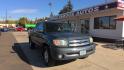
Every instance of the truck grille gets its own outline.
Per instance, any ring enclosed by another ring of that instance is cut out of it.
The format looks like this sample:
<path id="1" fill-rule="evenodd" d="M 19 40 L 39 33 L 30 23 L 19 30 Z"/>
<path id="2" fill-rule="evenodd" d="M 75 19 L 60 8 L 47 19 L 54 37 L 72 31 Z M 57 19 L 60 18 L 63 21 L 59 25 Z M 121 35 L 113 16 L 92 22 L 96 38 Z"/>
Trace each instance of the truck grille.
<path id="1" fill-rule="evenodd" d="M 75 40 L 73 40 L 69 41 L 69 46 L 73 47 L 84 46 L 89 45 L 90 44 L 89 39 L 83 39 L 85 40 L 77 39 Z"/>

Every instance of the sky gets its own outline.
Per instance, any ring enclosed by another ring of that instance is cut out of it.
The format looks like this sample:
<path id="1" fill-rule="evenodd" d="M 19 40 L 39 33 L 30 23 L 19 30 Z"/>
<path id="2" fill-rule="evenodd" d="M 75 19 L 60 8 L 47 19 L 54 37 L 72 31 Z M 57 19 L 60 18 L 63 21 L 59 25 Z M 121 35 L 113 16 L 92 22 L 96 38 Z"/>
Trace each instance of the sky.
<path id="1" fill-rule="evenodd" d="M 11 19 L 16 20 L 20 18 L 21 17 L 28 17 L 28 18 L 33 20 L 33 19 L 45 17 L 50 15 L 51 9 L 54 15 L 58 15 L 58 12 L 63 8 L 66 3 L 67 5 L 67 1 L 69 0 L 0 0 L 0 20 L 4 20 L 5 18 L 6 12 L 7 10 L 8 19 Z M 105 3 L 105 0 L 72 0 L 72 2 L 74 10 L 85 8 L 93 6 L 99 4 Z M 51 2 L 52 3 L 52 7 L 50 8 L 48 4 Z"/>

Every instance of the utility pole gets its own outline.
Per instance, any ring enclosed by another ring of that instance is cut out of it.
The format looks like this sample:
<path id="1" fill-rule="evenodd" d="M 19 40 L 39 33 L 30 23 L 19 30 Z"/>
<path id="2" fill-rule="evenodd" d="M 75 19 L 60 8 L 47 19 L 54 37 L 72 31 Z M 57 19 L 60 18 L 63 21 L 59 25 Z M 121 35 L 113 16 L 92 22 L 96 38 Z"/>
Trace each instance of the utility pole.
<path id="1" fill-rule="evenodd" d="M 8 12 L 6 8 L 5 17 L 5 22 L 7 25 L 8 16 Z"/>

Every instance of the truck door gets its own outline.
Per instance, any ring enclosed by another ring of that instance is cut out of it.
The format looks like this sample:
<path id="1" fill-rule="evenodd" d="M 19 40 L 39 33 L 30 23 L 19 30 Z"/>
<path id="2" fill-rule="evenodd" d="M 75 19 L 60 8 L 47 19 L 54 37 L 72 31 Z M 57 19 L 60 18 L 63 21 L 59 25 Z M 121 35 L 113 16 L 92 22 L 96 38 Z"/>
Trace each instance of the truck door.
<path id="1" fill-rule="evenodd" d="M 43 36 L 45 35 L 43 34 L 44 28 L 42 21 L 40 24 L 39 22 L 36 28 L 36 41 L 38 46 L 41 46 L 44 41 Z"/>

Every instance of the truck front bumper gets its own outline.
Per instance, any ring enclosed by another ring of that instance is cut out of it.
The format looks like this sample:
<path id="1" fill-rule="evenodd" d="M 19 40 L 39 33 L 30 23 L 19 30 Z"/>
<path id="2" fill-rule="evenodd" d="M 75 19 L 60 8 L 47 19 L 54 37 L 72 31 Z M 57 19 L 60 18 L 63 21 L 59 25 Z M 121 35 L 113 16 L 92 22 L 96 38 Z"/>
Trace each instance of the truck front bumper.
<path id="1" fill-rule="evenodd" d="M 95 51 L 95 44 L 91 45 L 82 47 L 75 47 L 71 48 L 73 47 L 68 48 L 70 47 L 66 48 L 68 47 L 64 48 L 51 48 L 51 50 L 50 50 L 52 58 L 56 60 L 63 60 L 76 59 L 85 57 L 90 55 L 91 53 L 92 55 Z"/>

